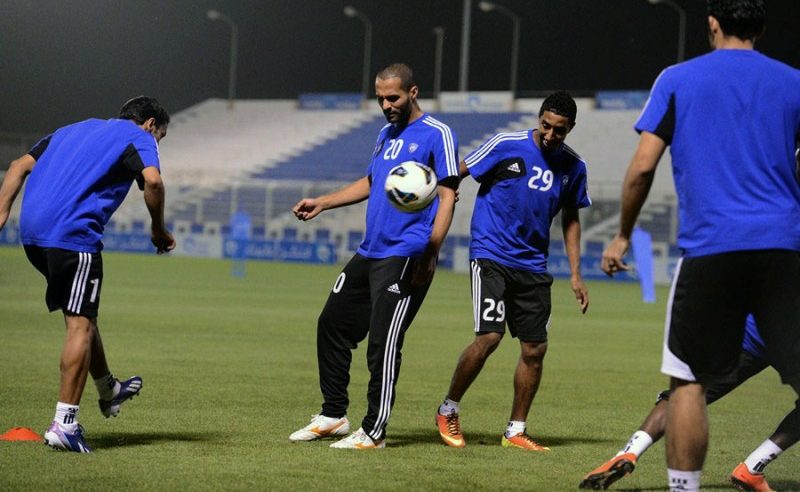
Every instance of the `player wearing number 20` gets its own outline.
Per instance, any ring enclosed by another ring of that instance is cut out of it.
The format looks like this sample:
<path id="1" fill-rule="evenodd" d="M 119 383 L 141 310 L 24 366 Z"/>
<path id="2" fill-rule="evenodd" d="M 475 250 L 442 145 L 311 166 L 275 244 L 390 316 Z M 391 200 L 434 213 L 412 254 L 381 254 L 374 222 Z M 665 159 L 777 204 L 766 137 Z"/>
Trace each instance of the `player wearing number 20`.
<path id="1" fill-rule="evenodd" d="M 306 426 L 291 434 L 289 439 L 294 442 L 346 435 L 351 429 L 347 418 L 349 373 L 353 349 L 368 336 L 367 363 L 370 374 L 367 392 L 368 408 L 360 428 L 347 437 L 334 443 L 333 448 L 356 449 L 372 449 L 384 447 L 385 430 L 395 398 L 395 387 L 399 373 L 404 335 L 424 299 L 434 272 L 439 251 L 451 223 L 458 179 L 457 142 L 449 127 L 422 111 L 417 101 L 418 89 L 410 68 L 403 64 L 393 64 L 378 72 L 375 84 L 377 101 L 388 122 L 381 131 L 364 177 L 333 193 L 315 198 L 303 198 L 292 210 L 299 220 L 310 220 L 323 211 L 367 200 L 366 229 L 364 238 L 356 253 L 339 275 L 318 320 L 317 333 L 317 350 L 320 386 L 323 398 L 322 411 Z M 383 188 L 392 168 L 406 161 L 419 162 L 434 170 L 438 179 L 438 196 L 431 205 L 417 212 L 404 212 L 394 208 Z"/>
<path id="2" fill-rule="evenodd" d="M 565 92 L 556 92 L 545 99 L 540 109 L 538 129 L 497 134 L 471 153 L 461 164 L 461 175 L 471 174 L 480 184 L 472 217 L 470 257 L 475 339 L 461 354 L 446 398 L 435 417 L 443 441 L 454 448 L 465 445 L 458 418 L 460 400 L 504 335 L 506 321 L 512 336 L 520 340 L 521 354 L 515 373 L 513 405 L 509 423 L 500 443 L 504 446 L 534 451 L 548 451 L 525 432 L 527 416 L 541 378 L 543 361 L 546 351 L 551 308 L 550 288 L 553 280 L 547 269 L 550 225 L 554 217 L 561 211 L 564 239 L 571 272 L 571 287 L 583 313 L 588 307 L 589 297 L 580 272 L 580 226 L 578 209 L 592 205 L 587 189 L 586 163 L 563 142 L 575 124 L 577 108 L 571 96 Z"/>

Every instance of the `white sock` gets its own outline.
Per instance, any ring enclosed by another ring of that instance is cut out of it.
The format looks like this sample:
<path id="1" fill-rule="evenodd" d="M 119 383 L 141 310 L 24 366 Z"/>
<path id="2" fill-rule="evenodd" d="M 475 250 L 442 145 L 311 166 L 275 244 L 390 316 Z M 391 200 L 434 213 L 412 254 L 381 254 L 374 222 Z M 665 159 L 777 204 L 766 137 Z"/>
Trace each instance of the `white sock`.
<path id="1" fill-rule="evenodd" d="M 752 452 L 744 462 L 751 473 L 763 473 L 766 466 L 783 452 L 783 450 L 773 442 L 767 438 L 757 449 Z"/>
<path id="2" fill-rule="evenodd" d="M 438 411 L 440 415 L 449 415 L 453 413 L 459 414 L 459 402 L 451 400 L 446 398 L 440 406 Z"/>
<path id="3" fill-rule="evenodd" d="M 58 401 L 57 405 L 54 420 L 64 429 L 71 432 L 78 426 L 78 417 L 79 405 L 75 405 Z"/>
<path id="4" fill-rule="evenodd" d="M 617 453 L 617 456 L 626 453 L 633 453 L 638 459 L 653 443 L 653 439 L 649 434 L 640 430 L 633 434 L 623 449 Z"/>
<path id="5" fill-rule="evenodd" d="M 668 469 L 668 475 L 670 492 L 683 492 L 687 491 L 692 492 L 698 492 L 700 489 L 700 481 L 701 471 L 683 471 Z"/>
<path id="6" fill-rule="evenodd" d="M 507 425 L 507 430 L 506 428 L 505 436 L 508 438 L 512 437 L 520 433 L 524 433 L 526 429 L 526 423 L 523 421 L 509 421 Z"/>
<path id="7" fill-rule="evenodd" d="M 100 399 L 108 401 L 112 399 L 115 395 L 119 393 L 121 386 L 114 376 L 109 372 L 108 374 L 94 380 Z"/>

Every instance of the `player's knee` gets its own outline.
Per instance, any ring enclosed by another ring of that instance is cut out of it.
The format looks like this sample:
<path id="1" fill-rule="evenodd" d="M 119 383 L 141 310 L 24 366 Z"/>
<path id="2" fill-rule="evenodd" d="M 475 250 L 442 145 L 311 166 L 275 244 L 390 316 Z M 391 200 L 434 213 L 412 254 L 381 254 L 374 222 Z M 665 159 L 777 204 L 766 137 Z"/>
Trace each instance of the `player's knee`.
<path id="1" fill-rule="evenodd" d="M 482 355 L 487 356 L 491 354 L 499 345 L 504 335 L 503 333 L 493 332 L 484 332 L 478 333 L 472 344 Z"/>

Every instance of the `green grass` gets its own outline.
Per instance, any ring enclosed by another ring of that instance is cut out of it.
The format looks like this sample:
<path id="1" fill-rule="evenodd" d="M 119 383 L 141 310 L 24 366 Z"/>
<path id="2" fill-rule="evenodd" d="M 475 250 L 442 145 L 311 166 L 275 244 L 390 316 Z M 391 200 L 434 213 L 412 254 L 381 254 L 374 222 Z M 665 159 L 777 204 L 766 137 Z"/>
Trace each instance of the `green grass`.
<path id="1" fill-rule="evenodd" d="M 432 415 L 446 392 L 458 354 L 473 339 L 468 276 L 439 271 L 427 300 L 406 338 L 401 375 L 385 450 L 370 452 L 331 451 L 327 442 L 291 444 L 286 437 L 320 409 L 315 350 L 315 322 L 339 267 L 250 262 L 245 279 L 230 276 L 230 264 L 219 260 L 110 254 L 104 255 L 106 278 L 102 294 L 100 325 L 112 370 L 120 377 L 138 374 L 145 378 L 142 395 L 124 406 L 120 418 L 105 420 L 96 408 L 96 389 L 88 384 L 80 416 L 95 454 L 57 453 L 36 442 L 0 442 L 0 490 L 104 490 L 115 489 L 146 490 L 575 490 L 583 474 L 615 453 L 638 426 L 667 380 L 659 372 L 665 290 L 660 288 L 658 304 L 642 304 L 635 284 L 589 283 L 591 305 L 588 314 L 581 316 L 566 282 L 558 281 L 553 286 L 553 319 L 543 381 L 529 417 L 529 432 L 553 450 L 547 455 L 500 448 L 499 439 L 510 411 L 513 369 L 518 355 L 517 341 L 507 337 L 462 401 L 462 425 L 469 445 L 460 451 L 440 445 Z M 18 425 L 42 431 L 51 421 L 58 392 L 58 360 L 63 339 L 62 316 L 45 310 L 43 278 L 27 263 L 21 248 L 0 248 L 0 432 Z M 731 490 L 725 481 L 732 468 L 768 436 L 793 403 L 793 395 L 770 369 L 710 408 L 712 440 L 703 479 L 706 490 Z M 644 455 L 635 473 L 613 488 L 620 490 L 665 490 L 666 474 L 661 442 Z M 793 448 L 768 467 L 770 481 L 778 490 L 800 490 L 798 452 Z M 357 426 L 365 411 L 367 372 L 362 346 L 354 355 L 350 416 Z"/>

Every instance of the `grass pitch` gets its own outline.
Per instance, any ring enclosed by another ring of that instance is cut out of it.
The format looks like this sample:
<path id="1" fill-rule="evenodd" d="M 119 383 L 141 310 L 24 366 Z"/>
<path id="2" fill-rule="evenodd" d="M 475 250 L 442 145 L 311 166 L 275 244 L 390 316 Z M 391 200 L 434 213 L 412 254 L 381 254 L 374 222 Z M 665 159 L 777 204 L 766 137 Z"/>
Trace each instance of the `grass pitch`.
<path id="1" fill-rule="evenodd" d="M 293 444 L 286 437 L 319 411 L 321 399 L 316 379 L 315 321 L 340 267 L 250 262 L 244 279 L 230 276 L 230 263 L 218 260 L 105 253 L 105 274 L 99 323 L 112 370 L 119 378 L 139 374 L 145 381 L 141 395 L 125 405 L 117 419 L 104 419 L 96 407 L 96 389 L 88 383 L 80 416 L 95 454 L 60 453 L 33 442 L 0 442 L 0 490 L 441 490 L 575 490 L 583 475 L 613 455 L 639 425 L 667 380 L 659 373 L 665 290 L 659 289 L 657 304 L 642 304 L 637 285 L 605 282 L 589 283 L 591 306 L 582 317 L 566 282 L 557 280 L 553 288 L 553 319 L 543 381 L 528 420 L 529 432 L 553 451 L 543 454 L 500 448 L 499 441 L 510 412 L 513 370 L 518 356 L 517 340 L 506 338 L 462 401 L 462 425 L 468 444 L 464 450 L 450 449 L 440 443 L 432 417 L 447 389 L 459 353 L 473 338 L 468 276 L 440 270 L 425 304 L 406 337 L 401 374 L 385 449 L 366 453 L 328 449 L 329 441 Z M 60 348 L 63 341 L 62 315 L 45 311 L 43 278 L 27 263 L 22 248 L 0 248 L 0 432 L 19 425 L 43 432 L 52 418 L 58 392 Z M 772 432 L 793 403 L 793 395 L 769 369 L 711 408 L 711 445 L 703 478 L 705 490 L 732 490 L 727 481 L 729 472 Z M 643 456 L 635 473 L 612 487 L 617 490 L 665 490 L 666 472 L 661 441 Z M 800 451 L 792 448 L 767 469 L 770 482 L 777 490 L 800 490 Z M 364 349 L 360 346 L 353 358 L 350 417 L 357 428 L 365 411 L 367 374 Z"/>

